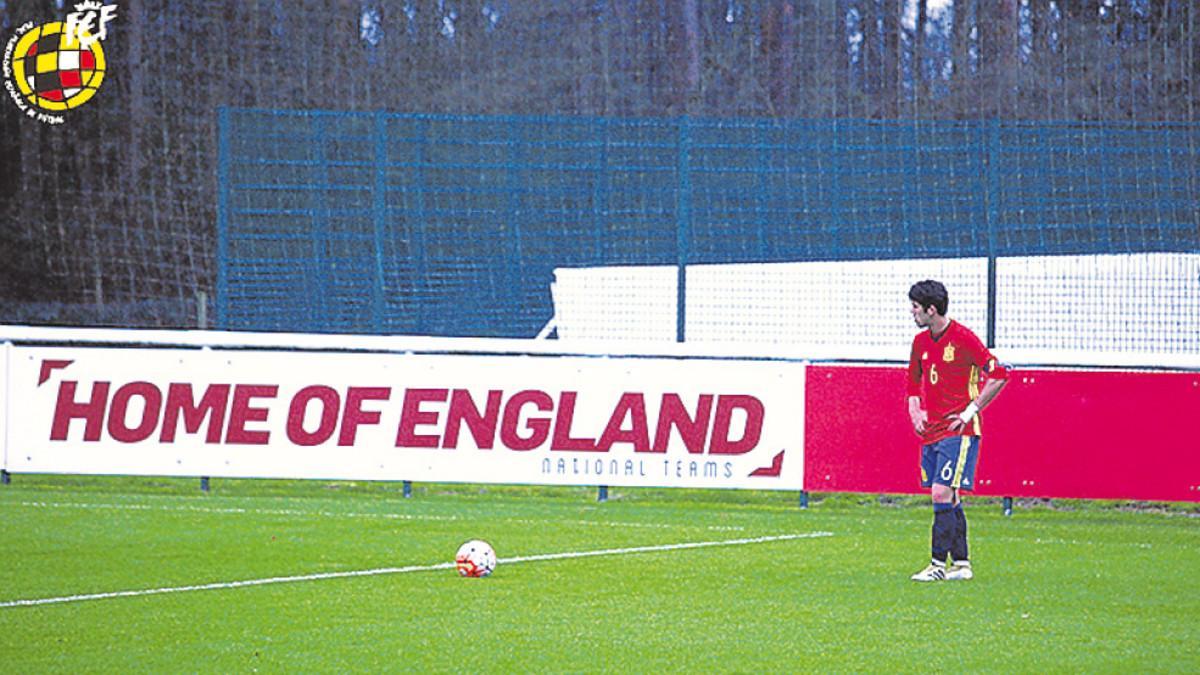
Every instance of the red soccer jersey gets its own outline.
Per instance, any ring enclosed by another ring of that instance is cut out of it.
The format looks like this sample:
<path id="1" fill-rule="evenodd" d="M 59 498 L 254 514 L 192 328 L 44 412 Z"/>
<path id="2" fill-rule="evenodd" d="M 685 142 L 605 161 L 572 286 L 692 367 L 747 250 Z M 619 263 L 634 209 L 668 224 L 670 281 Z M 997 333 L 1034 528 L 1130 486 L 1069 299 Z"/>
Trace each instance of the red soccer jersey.
<path id="1" fill-rule="evenodd" d="M 923 330 L 914 337 L 910 358 L 908 396 L 920 396 L 927 415 L 927 421 L 922 443 L 927 444 L 956 435 L 949 428 L 950 421 L 945 417 L 950 414 L 962 412 L 970 402 L 979 396 L 982 378 L 1007 379 L 1007 370 L 995 358 L 974 333 L 953 319 L 942 334 L 935 339 L 929 330 Z M 976 415 L 973 420 L 962 428 L 959 435 L 981 436 L 981 415 Z"/>

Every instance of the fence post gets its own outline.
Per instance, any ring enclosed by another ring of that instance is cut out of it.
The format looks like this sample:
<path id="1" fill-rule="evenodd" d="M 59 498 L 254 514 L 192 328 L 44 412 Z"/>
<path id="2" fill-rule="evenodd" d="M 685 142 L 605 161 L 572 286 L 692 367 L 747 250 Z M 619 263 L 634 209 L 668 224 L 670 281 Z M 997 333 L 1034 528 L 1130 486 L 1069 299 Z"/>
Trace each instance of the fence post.
<path id="1" fill-rule="evenodd" d="M 326 261 L 330 234 L 330 211 L 327 198 L 330 185 L 329 179 L 330 167 L 326 154 L 326 129 L 325 116 L 317 112 L 312 118 L 314 136 L 312 145 L 316 170 L 319 174 L 319 197 L 312 210 L 312 219 L 308 233 L 310 241 L 310 255 L 309 268 L 304 280 L 308 307 L 307 327 L 322 332 L 333 329 L 327 322 L 331 316 L 329 292 L 333 285 L 330 270 Z"/>
<path id="2" fill-rule="evenodd" d="M 767 232 L 768 224 L 767 213 L 769 208 L 766 199 L 769 190 L 767 179 L 770 163 L 768 135 L 768 131 L 775 129 L 774 122 L 756 120 L 752 122 L 754 131 L 754 142 L 757 147 L 755 153 L 757 161 L 755 168 L 755 188 L 754 200 L 756 240 L 756 254 L 759 261 L 767 261 L 771 252 L 768 246 L 768 237 Z"/>
<path id="3" fill-rule="evenodd" d="M 609 252 L 612 246 L 611 241 L 612 237 L 607 235 L 610 212 L 609 204 L 611 181 L 608 156 L 610 138 L 609 121 L 601 116 L 593 119 L 593 135 L 600 139 L 595 157 L 596 169 L 592 198 L 591 222 L 595 239 L 595 249 L 591 252 L 593 257 L 588 261 L 600 264 L 611 262 Z"/>
<path id="4" fill-rule="evenodd" d="M 387 154 L 387 118 L 385 113 L 381 111 L 375 114 L 375 126 L 374 170 L 375 174 L 372 207 L 374 247 L 374 262 L 372 290 L 372 330 L 378 334 L 383 334 L 384 281 L 383 244 L 386 224 Z"/>
<path id="5" fill-rule="evenodd" d="M 676 246 L 677 278 L 677 321 L 676 342 L 685 342 L 686 310 L 686 269 L 689 256 L 688 251 L 690 240 L 692 199 L 690 173 L 690 158 L 691 140 L 689 119 L 685 114 L 678 123 L 677 176 L 679 182 L 676 206 L 676 219 L 677 231 Z"/>
<path id="6" fill-rule="evenodd" d="M 833 186 L 830 196 L 830 218 L 832 231 L 828 236 L 830 247 L 827 255 L 833 260 L 844 260 L 847 255 L 843 242 L 846 236 L 847 222 L 846 224 L 844 187 L 848 184 L 846 177 L 847 170 L 840 141 L 841 120 L 833 118 L 831 128 L 831 138 L 828 143 L 829 150 L 828 163 L 832 177 Z M 810 246 L 805 253 L 811 256 L 812 250 Z"/>
<path id="7" fill-rule="evenodd" d="M 225 304 L 227 296 L 227 282 L 229 223 L 228 224 L 230 168 L 230 109 L 223 106 L 218 109 L 218 136 L 217 199 L 218 203 L 216 223 L 217 235 L 216 281 L 214 309 L 214 325 L 219 328 L 227 328 L 227 321 Z"/>
<path id="8" fill-rule="evenodd" d="M 428 150 L 427 146 L 430 135 L 428 117 L 421 116 L 416 119 L 416 130 L 412 161 L 412 168 L 416 178 L 413 184 L 414 198 L 413 216 L 406 220 L 409 230 L 409 254 L 414 266 L 415 278 L 413 284 L 416 298 L 407 298 L 405 310 L 416 315 L 416 330 L 418 334 L 429 334 L 429 330 L 426 306 L 432 304 L 429 297 L 428 266 L 428 249 L 426 234 L 429 224 L 426 200 L 426 166 Z"/>
<path id="9" fill-rule="evenodd" d="M 526 127 L 520 123 L 520 118 L 510 117 L 507 121 L 507 153 L 505 157 L 507 180 L 506 219 L 507 217 L 504 253 L 506 260 L 503 271 L 505 287 L 503 291 L 508 302 L 520 304 L 521 293 L 525 283 L 523 228 L 525 217 L 523 183 L 525 173 L 527 134 Z"/>
<path id="10" fill-rule="evenodd" d="M 985 343 L 990 348 L 996 347 L 996 298 L 997 232 L 999 216 L 1000 174 L 999 166 L 1000 160 L 1000 122 L 998 118 L 991 120 L 988 147 L 988 180 L 986 214 L 987 252 L 987 317 Z"/>
<path id="11" fill-rule="evenodd" d="M 196 323 L 198 329 L 207 330 L 209 326 L 207 309 L 208 299 L 208 295 L 205 291 L 201 290 L 196 292 L 197 315 Z"/>

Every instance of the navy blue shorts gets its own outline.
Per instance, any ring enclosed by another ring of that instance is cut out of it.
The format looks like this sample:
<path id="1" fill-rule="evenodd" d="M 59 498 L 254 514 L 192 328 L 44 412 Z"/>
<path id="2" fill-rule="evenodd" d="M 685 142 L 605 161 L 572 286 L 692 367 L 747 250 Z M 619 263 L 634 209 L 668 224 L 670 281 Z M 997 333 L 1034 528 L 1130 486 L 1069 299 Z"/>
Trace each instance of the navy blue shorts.
<path id="1" fill-rule="evenodd" d="M 921 465 L 921 487 L 930 487 L 935 483 L 958 489 L 971 490 L 975 484 L 975 470 L 979 452 L 980 438 L 976 436 L 954 436 L 922 446 Z"/>

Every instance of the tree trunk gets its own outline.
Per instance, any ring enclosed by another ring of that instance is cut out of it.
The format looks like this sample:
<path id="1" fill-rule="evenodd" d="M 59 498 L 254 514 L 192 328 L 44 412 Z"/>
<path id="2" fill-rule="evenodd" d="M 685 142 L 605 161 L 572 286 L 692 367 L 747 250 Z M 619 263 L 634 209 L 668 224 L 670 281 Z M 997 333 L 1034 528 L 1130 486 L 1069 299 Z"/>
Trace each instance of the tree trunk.
<path id="1" fill-rule="evenodd" d="M 884 0 L 881 8 L 883 48 L 881 63 L 881 96 L 880 107 L 883 117 L 894 118 L 902 108 L 901 103 L 903 88 L 903 76 L 901 54 L 901 21 L 905 4 L 905 0 Z"/>
<path id="2" fill-rule="evenodd" d="M 954 0 L 952 8 L 951 49 L 951 66 L 952 70 L 951 83 L 951 104 L 958 116 L 974 116 L 975 112 L 974 97 L 971 93 L 974 75 L 971 53 L 971 32 L 974 25 L 973 6 L 974 0 Z"/>
<path id="3" fill-rule="evenodd" d="M 683 14 L 682 18 L 684 39 L 684 109 L 690 113 L 696 108 L 700 97 L 700 79 L 701 73 L 700 60 L 701 48 L 700 13 L 697 0 L 683 0 Z"/>
<path id="4" fill-rule="evenodd" d="M 914 94 L 914 108 L 919 111 L 925 108 L 928 96 L 927 60 L 926 47 L 926 24 L 928 20 L 928 11 L 927 0 L 917 0 L 916 17 L 913 36 L 912 59 L 912 78 Z"/>
<path id="5" fill-rule="evenodd" d="M 1019 27 L 1018 0 L 996 0 L 984 3 L 989 11 L 978 16 L 977 25 L 980 40 L 981 71 L 980 112 L 989 116 L 1011 117 L 1015 112 L 1012 105 L 1015 91 Z"/>

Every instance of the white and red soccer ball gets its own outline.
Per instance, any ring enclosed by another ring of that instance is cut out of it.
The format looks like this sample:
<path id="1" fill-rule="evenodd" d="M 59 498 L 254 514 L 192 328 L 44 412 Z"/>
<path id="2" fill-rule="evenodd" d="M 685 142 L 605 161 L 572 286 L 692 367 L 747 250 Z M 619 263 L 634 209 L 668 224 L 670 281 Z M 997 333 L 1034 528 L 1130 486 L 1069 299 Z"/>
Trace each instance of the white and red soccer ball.
<path id="1" fill-rule="evenodd" d="M 476 578 L 489 576 L 496 567 L 497 561 L 495 552 L 491 545 L 481 540 L 471 540 L 463 544 L 458 550 L 455 557 L 455 564 L 460 576 Z"/>

